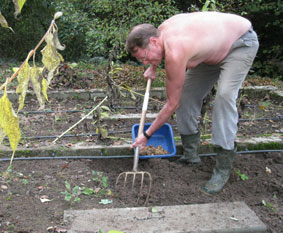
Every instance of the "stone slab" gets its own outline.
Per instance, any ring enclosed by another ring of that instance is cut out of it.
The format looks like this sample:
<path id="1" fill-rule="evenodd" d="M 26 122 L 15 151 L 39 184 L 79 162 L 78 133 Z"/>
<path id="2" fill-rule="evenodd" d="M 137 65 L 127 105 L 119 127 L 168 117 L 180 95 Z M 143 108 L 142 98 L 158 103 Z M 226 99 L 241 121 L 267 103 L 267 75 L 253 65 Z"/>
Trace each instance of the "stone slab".
<path id="1" fill-rule="evenodd" d="M 170 206 L 147 207 L 127 208 L 95 209 L 89 210 L 68 210 L 64 212 L 64 221 L 69 229 L 67 233 L 95 233 L 100 231 L 106 233 L 111 230 L 120 231 L 124 233 L 213 233 L 255 233 L 266 232 L 266 226 L 246 204 L 242 202 L 227 202 L 223 203 L 216 203 Z"/>

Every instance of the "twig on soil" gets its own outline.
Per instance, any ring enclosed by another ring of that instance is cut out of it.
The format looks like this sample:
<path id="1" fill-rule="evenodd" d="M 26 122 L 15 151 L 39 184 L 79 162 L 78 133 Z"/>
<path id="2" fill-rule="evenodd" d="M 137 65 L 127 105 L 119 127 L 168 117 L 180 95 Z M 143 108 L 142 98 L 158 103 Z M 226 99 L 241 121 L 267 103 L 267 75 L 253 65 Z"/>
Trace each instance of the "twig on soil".
<path id="1" fill-rule="evenodd" d="M 86 118 L 94 112 L 97 108 L 101 106 L 104 101 L 109 97 L 107 95 L 100 103 L 87 114 L 81 119 L 67 130 L 64 132 L 53 141 L 52 143 L 56 143 L 57 140 L 60 139 L 60 138 L 71 130 L 84 120 Z"/>

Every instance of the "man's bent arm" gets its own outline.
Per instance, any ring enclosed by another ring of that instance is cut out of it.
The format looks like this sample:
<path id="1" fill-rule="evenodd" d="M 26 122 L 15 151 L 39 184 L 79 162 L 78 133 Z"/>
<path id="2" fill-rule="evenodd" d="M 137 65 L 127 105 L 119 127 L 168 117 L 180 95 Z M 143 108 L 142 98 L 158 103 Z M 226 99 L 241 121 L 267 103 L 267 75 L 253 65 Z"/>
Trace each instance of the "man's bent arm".
<path id="1" fill-rule="evenodd" d="M 167 122 L 170 117 L 175 111 L 178 107 L 181 96 L 183 86 L 185 77 L 185 72 L 186 68 L 185 59 L 180 60 L 180 55 L 178 60 L 170 57 L 169 59 L 166 59 L 166 65 L 165 63 L 167 76 L 166 83 L 167 99 L 166 103 L 159 113 L 156 118 L 153 122 L 150 128 L 146 131 L 148 135 L 151 135 L 157 130 L 165 123 Z"/>

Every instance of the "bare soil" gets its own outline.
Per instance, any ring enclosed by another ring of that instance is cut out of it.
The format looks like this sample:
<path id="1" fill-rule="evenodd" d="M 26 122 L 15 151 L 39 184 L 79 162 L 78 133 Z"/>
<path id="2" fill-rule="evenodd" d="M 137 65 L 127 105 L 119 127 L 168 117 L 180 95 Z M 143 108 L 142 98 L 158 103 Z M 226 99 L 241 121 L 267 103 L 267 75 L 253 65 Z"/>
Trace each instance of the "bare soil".
<path id="1" fill-rule="evenodd" d="M 68 160 L 58 159 L 44 160 L 14 161 L 12 170 L 7 174 L 8 162 L 0 161 L 0 232 L 34 233 L 55 232 L 67 232 L 68 226 L 64 225 L 63 218 L 64 210 L 73 209 L 116 208 L 144 206 L 147 196 L 148 180 L 147 178 L 140 196 L 138 179 L 134 190 L 127 186 L 124 190 L 121 183 L 115 188 L 116 179 L 120 173 L 132 170 L 133 159 L 72 159 Z M 178 205 L 199 204 L 204 203 L 242 201 L 248 205 L 267 226 L 269 233 L 283 233 L 283 154 L 279 152 L 268 152 L 270 153 L 239 154 L 235 161 L 232 176 L 222 192 L 216 195 L 208 195 L 201 192 L 201 188 L 210 177 L 216 161 L 213 156 L 202 157 L 202 163 L 198 165 L 179 165 L 173 159 L 153 159 L 139 160 L 139 170 L 151 173 L 153 184 L 146 206 Z M 20 117 L 20 121 L 23 137 L 20 146 L 27 147 L 37 147 L 50 144 L 55 138 L 79 120 L 100 101 L 83 101 L 73 98 L 60 101 L 51 98 L 46 107 L 45 113 L 31 113 L 37 111 L 38 105 L 34 99 L 27 102 Z M 277 134 L 282 135 L 282 103 L 267 96 L 258 98 L 241 95 L 239 99 L 239 105 L 240 117 L 238 137 L 248 137 Z M 107 129 L 110 137 L 104 139 L 95 134 L 98 127 L 95 123 L 96 115 L 80 124 L 68 133 L 72 137 L 64 137 L 57 142 L 68 146 L 83 141 L 96 144 L 117 144 L 131 141 L 131 126 L 140 120 L 130 120 L 120 119 L 114 120 L 104 119 L 101 124 Z M 141 100 L 137 100 L 128 108 L 123 104 L 112 113 L 140 113 Z M 212 102 L 207 105 L 208 118 L 202 117 L 201 122 L 201 133 L 209 137 L 211 125 L 210 119 Z M 151 100 L 149 112 L 158 112 L 163 104 L 154 104 Z M 178 135 L 174 116 L 169 122 L 173 126 L 175 135 Z M 72 86 L 83 87 L 77 83 L 73 79 Z M 81 136 L 92 132 L 94 136 Z M 51 136 L 51 138 L 41 138 L 36 136 Z M 69 183 L 71 190 L 67 190 Z M 5 144 L 9 145 L 6 139 Z M 79 110 L 74 112 L 67 111 Z"/>
<path id="2" fill-rule="evenodd" d="M 116 208 L 143 206 L 146 198 L 148 179 L 146 179 L 142 194 L 138 202 L 139 185 L 137 184 L 133 190 L 129 187 L 122 189 L 122 183 L 117 183 L 119 188 L 115 189 L 115 182 L 118 175 L 125 171 L 132 171 L 132 159 L 102 159 L 100 160 L 63 160 L 15 161 L 13 171 L 9 176 L 0 180 L 0 214 L 1 232 L 32 232 L 36 233 L 47 232 L 64 232 L 69 227 L 64 225 L 63 218 L 64 210 L 73 209 Z M 282 232 L 283 218 L 283 187 L 282 178 L 283 160 L 282 153 L 261 153 L 257 154 L 248 154 L 236 156 L 235 169 L 230 180 L 221 193 L 216 195 L 206 195 L 200 189 L 210 177 L 214 164 L 214 157 L 203 157 L 201 165 L 197 166 L 189 165 L 180 165 L 172 161 L 161 159 L 155 159 L 141 160 L 139 164 L 140 170 L 149 172 L 153 180 L 152 187 L 147 206 L 180 205 L 221 202 L 244 201 L 268 227 L 269 232 L 278 233 Z M 81 201 L 75 202 L 75 194 L 70 201 L 64 201 L 65 181 L 69 182 L 72 189 L 77 186 L 84 190 L 88 188 L 94 190 L 93 194 L 79 195 Z M 102 180 L 93 172 L 103 172 L 103 176 L 107 178 L 103 187 Z M 7 168 L 8 163 L 0 163 L 0 171 L 4 172 Z M 237 170 L 249 178 L 243 181 L 237 174 Z"/>

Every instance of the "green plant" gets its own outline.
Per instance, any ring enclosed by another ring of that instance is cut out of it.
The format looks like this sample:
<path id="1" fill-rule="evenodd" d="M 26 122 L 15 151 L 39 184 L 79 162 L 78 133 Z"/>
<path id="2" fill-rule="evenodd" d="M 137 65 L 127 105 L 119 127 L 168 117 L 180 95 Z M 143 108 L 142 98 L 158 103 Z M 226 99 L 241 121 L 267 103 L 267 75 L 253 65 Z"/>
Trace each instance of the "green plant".
<path id="1" fill-rule="evenodd" d="M 100 187 L 104 188 L 108 188 L 108 177 L 103 175 L 103 172 L 92 171 L 93 178 L 93 182 L 94 180 L 98 185 Z"/>
<path id="2" fill-rule="evenodd" d="M 263 207 L 264 205 L 265 207 L 270 209 L 274 212 L 276 212 L 276 208 L 274 208 L 272 203 L 268 202 L 267 202 L 264 200 L 262 200 Z"/>
<path id="3" fill-rule="evenodd" d="M 236 174 L 242 179 L 240 180 L 246 181 L 244 180 L 248 180 L 248 176 L 246 174 L 242 173 L 241 173 L 239 169 L 235 169 Z"/>
<path id="4" fill-rule="evenodd" d="M 103 124 L 103 119 L 109 117 L 109 113 L 111 112 L 110 108 L 105 105 L 101 105 L 103 106 L 98 107 L 95 112 L 94 117 L 93 115 L 94 120 L 93 124 L 95 124 L 97 125 L 96 132 L 98 134 L 98 138 L 101 140 L 102 140 L 108 137 L 108 133 L 107 124 Z"/>
<path id="5" fill-rule="evenodd" d="M 12 199 L 11 198 L 13 193 L 10 191 L 9 190 L 8 194 L 5 199 L 8 201 Z"/>
<path id="6" fill-rule="evenodd" d="M 178 12 L 174 5 L 174 1 L 168 0 L 160 1 L 138 0 L 134 1 L 126 0 L 97 0 L 95 1 L 88 0 L 84 1 L 57 1 L 53 3 L 53 7 L 55 7 L 56 11 L 60 10 L 64 12 L 64 18 L 60 21 L 59 25 L 62 30 L 61 35 L 61 39 L 67 47 L 71 47 L 74 49 L 66 51 L 62 54 L 68 59 L 72 59 L 76 58 L 89 59 L 96 57 L 108 57 L 113 46 L 117 43 L 118 47 L 116 57 L 122 60 L 129 56 L 126 51 L 125 46 L 125 40 L 130 29 L 135 25 L 144 22 L 152 23 L 157 26 L 166 19 Z"/>
<path id="7" fill-rule="evenodd" d="M 73 187 L 75 188 L 71 188 L 71 186 L 69 182 L 67 181 L 65 181 L 65 191 L 60 193 L 66 196 L 65 197 L 64 199 L 69 202 L 70 202 L 71 205 L 76 202 L 80 202 L 81 198 L 80 200 L 81 188 L 78 186 Z"/>

